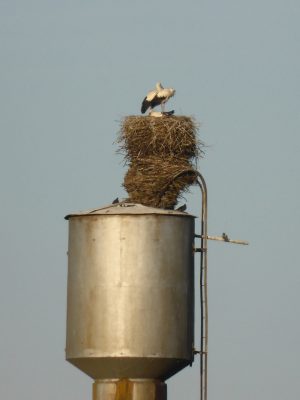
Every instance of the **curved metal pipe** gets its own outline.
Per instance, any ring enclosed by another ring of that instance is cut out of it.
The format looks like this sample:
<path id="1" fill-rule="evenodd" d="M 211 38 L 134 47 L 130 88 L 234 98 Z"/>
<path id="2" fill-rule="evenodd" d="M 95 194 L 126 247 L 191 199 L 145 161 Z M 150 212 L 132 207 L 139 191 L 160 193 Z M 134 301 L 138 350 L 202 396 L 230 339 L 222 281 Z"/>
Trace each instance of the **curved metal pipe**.
<path id="1" fill-rule="evenodd" d="M 207 186 L 204 178 L 201 173 L 193 169 L 187 169 L 175 175 L 172 179 L 173 180 L 186 173 L 195 173 L 198 177 L 197 182 L 201 190 L 202 195 L 201 218 L 201 244 L 200 267 L 200 332 L 200 400 L 207 400 L 207 386 L 208 378 L 207 380 L 208 336 L 208 301 L 207 278 L 207 205 Z"/>
<path id="2" fill-rule="evenodd" d="M 201 244 L 200 267 L 200 338 L 200 400 L 207 400 L 207 362 L 208 340 L 208 303 L 207 280 L 207 188 L 206 183 L 202 175 L 197 171 L 198 179 L 198 184 L 200 187 L 202 195 L 201 227 Z"/>

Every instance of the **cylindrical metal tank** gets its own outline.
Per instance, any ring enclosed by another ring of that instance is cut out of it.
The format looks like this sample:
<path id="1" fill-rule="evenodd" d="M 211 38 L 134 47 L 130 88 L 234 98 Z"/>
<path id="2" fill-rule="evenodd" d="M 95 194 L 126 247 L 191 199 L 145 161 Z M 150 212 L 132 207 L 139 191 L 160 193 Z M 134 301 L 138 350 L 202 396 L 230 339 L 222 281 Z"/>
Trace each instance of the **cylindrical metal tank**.
<path id="1" fill-rule="evenodd" d="M 194 217 L 186 213 L 152 208 L 136 204 L 123 203 L 99 209 L 68 215 L 69 224 L 68 275 L 67 327 L 66 359 L 96 380 L 111 380 L 124 378 L 163 381 L 193 362 L 194 328 L 194 260 L 193 252 L 194 230 Z"/>

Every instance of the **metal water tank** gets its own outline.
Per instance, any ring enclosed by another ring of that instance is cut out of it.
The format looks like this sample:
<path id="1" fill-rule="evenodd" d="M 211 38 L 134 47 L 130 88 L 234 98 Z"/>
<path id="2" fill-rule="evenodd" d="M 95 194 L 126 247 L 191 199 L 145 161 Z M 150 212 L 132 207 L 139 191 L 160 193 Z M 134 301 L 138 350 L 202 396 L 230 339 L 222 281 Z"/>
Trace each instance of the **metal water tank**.
<path id="1" fill-rule="evenodd" d="M 120 398 L 135 399 L 163 399 L 167 397 L 163 381 L 193 362 L 194 336 L 194 259 L 193 252 L 194 230 L 194 217 L 186 213 L 147 207 L 138 204 L 123 203 L 98 209 L 68 215 L 69 225 L 67 318 L 66 358 L 71 363 L 96 380 L 94 387 L 94 399 L 118 399 L 122 390 L 126 394 Z"/>

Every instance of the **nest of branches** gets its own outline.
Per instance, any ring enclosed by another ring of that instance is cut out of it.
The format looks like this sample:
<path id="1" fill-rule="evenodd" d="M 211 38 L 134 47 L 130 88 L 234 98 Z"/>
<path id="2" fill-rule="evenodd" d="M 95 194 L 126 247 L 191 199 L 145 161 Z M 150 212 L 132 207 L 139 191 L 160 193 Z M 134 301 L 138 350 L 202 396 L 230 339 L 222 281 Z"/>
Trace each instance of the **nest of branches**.
<path id="1" fill-rule="evenodd" d="M 130 201 L 148 206 L 171 209 L 176 205 L 178 200 L 198 178 L 196 168 L 197 160 L 203 153 L 203 145 L 197 138 L 198 126 L 192 117 L 180 116 L 166 116 L 158 118 L 147 116 L 128 116 L 123 119 L 119 139 L 118 137 L 119 150 L 124 156 L 129 168 L 125 176 L 123 185 L 128 192 Z"/>
<path id="2" fill-rule="evenodd" d="M 193 118 L 185 116 L 170 116 L 158 118 L 147 116 L 126 116 L 121 123 L 121 130 L 118 142 L 120 145 L 119 151 L 124 155 L 126 160 L 131 162 L 135 159 L 138 159 L 154 155 L 162 156 L 179 157 L 189 159 L 197 158 L 203 154 L 203 144 L 197 138 L 198 125 Z"/>
<path id="3" fill-rule="evenodd" d="M 166 157 L 163 159 L 159 156 L 151 156 L 136 163 L 132 163 L 124 178 L 124 185 L 130 197 L 130 201 L 153 207 L 173 209 L 181 195 L 188 191 L 189 186 L 195 184 L 197 177 L 197 172 L 187 160 L 173 157 Z"/>

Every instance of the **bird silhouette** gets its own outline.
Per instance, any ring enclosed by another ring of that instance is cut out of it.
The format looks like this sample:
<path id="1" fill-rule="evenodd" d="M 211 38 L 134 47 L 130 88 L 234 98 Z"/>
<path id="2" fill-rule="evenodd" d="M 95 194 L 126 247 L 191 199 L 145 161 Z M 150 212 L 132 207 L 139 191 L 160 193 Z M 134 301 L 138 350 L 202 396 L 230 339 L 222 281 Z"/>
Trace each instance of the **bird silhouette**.
<path id="1" fill-rule="evenodd" d="M 222 238 L 223 238 L 225 242 L 229 242 L 230 239 L 229 238 L 227 234 L 226 233 L 222 233 Z"/>
<path id="2" fill-rule="evenodd" d="M 181 206 L 176 209 L 176 211 L 184 212 L 187 208 L 186 204 L 185 204 Z"/>

